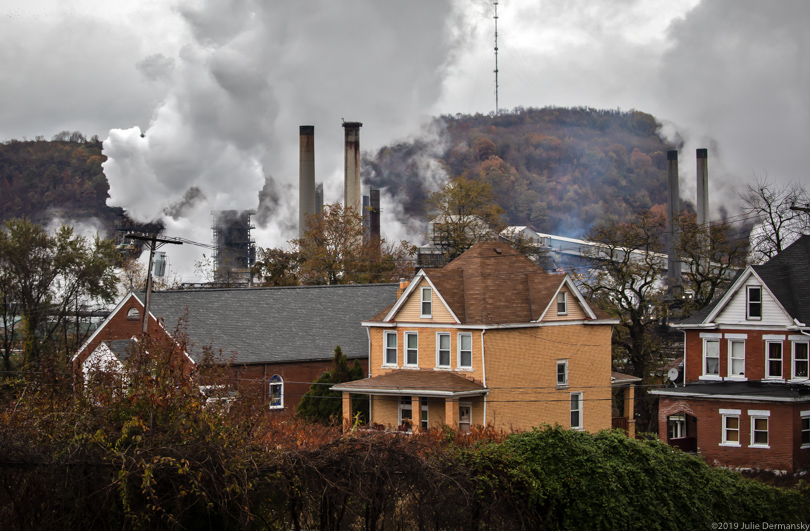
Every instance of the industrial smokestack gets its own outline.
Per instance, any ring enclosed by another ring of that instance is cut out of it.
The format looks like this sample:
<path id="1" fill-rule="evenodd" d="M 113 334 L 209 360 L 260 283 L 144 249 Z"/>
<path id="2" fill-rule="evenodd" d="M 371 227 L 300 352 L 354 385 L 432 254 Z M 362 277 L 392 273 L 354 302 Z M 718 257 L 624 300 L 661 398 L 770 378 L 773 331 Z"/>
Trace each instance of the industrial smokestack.
<path id="1" fill-rule="evenodd" d="M 360 159 L 359 130 L 362 125 L 360 122 L 344 122 L 343 126 L 345 130 L 345 159 L 344 198 L 344 208 L 353 208 L 356 213 L 363 214 L 362 209 L 362 194 L 360 174 Z"/>
<path id="2" fill-rule="evenodd" d="M 300 138 L 299 163 L 299 238 L 303 236 L 306 230 L 306 215 L 316 214 L 315 180 L 314 157 L 314 126 L 302 125 L 300 128 L 299 140 Z"/>
<path id="3" fill-rule="evenodd" d="M 668 170 L 667 233 L 667 251 L 668 261 L 667 265 L 668 273 L 668 283 L 670 288 L 678 287 L 682 284 L 681 269 L 681 263 L 678 257 L 677 249 L 679 236 L 678 231 L 678 219 L 680 211 L 679 190 L 678 161 L 678 152 L 674 150 L 667 151 Z"/>
<path id="4" fill-rule="evenodd" d="M 370 207 L 369 211 L 370 233 L 372 240 L 372 242 L 375 238 L 378 243 L 380 239 L 380 189 L 370 189 Z"/>
<path id="5" fill-rule="evenodd" d="M 707 149 L 703 148 L 696 149 L 697 167 L 697 202 L 696 206 L 697 212 L 697 222 L 701 227 L 708 223 L 709 211 L 708 176 L 707 161 Z"/>

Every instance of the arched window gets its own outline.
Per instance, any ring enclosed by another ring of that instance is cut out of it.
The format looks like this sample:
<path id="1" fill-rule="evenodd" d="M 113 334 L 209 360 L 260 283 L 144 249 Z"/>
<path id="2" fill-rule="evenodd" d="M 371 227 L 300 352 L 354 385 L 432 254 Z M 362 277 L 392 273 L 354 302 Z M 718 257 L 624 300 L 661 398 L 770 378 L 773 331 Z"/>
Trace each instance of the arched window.
<path id="1" fill-rule="evenodd" d="M 284 392 L 283 394 L 283 380 L 279 375 L 275 375 L 270 379 L 269 390 L 269 394 L 270 400 L 269 405 L 270 409 L 283 409 L 284 406 L 283 401 Z"/>
<path id="2" fill-rule="evenodd" d="M 131 307 L 128 311 L 126 315 L 127 320 L 136 320 L 134 321 L 140 320 L 140 314 L 139 310 L 135 307 Z"/>

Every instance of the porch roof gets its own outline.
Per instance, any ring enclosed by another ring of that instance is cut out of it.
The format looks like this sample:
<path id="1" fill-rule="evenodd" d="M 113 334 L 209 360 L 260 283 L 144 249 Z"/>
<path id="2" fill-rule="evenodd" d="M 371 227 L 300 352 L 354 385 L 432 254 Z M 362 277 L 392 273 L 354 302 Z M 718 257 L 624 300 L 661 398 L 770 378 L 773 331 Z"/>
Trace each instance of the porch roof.
<path id="1" fill-rule="evenodd" d="M 791 402 L 810 402 L 810 386 L 806 383 L 792 383 L 753 381 L 740 381 L 738 382 L 709 382 L 692 383 L 685 386 L 651 390 L 650 394 L 679 398 L 712 399 L 744 401 Z"/>
<path id="2" fill-rule="evenodd" d="M 382 395 L 391 395 L 453 397 L 462 397 L 488 394 L 488 389 L 481 384 L 448 371 L 408 369 L 402 369 L 378 376 L 339 384 L 332 386 L 332 390 L 361 394 Z"/>

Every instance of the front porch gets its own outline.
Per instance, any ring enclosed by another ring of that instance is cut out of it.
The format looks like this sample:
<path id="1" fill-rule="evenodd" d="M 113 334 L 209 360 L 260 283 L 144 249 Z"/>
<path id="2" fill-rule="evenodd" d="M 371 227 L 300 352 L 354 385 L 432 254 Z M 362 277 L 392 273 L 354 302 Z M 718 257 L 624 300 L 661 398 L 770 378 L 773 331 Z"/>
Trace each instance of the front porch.
<path id="1" fill-rule="evenodd" d="M 422 370 L 395 370 L 387 374 L 332 386 L 332 390 L 342 391 L 343 405 L 344 430 L 352 429 L 351 402 L 352 394 L 370 395 L 370 424 L 405 431 L 419 431 L 446 425 L 461 431 L 468 431 L 472 425 L 486 425 L 486 405 L 485 400 L 488 390 L 481 384 L 448 371 Z"/>

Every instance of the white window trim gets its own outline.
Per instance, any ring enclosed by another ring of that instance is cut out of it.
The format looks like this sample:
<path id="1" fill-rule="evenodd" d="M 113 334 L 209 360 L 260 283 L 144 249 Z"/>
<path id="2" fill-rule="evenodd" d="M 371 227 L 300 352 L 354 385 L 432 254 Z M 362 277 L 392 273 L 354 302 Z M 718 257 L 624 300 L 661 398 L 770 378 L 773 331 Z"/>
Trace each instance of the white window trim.
<path id="1" fill-rule="evenodd" d="M 746 316 L 746 320 L 752 320 L 761 321 L 764 308 L 764 301 L 763 303 L 764 295 L 764 291 L 762 286 L 746 286 L 746 304 L 745 308 Z M 753 288 L 759 290 L 760 297 L 759 295 L 760 317 L 752 317 L 750 313 L 750 308 L 751 302 L 750 293 Z"/>
<path id="2" fill-rule="evenodd" d="M 268 388 L 269 396 L 269 409 L 284 409 L 284 381 L 282 376 L 276 374 L 271 377 Z M 277 386 L 280 388 L 279 397 L 279 404 L 273 404 L 273 388 Z"/>
<path id="3" fill-rule="evenodd" d="M 721 418 L 721 439 L 720 446 L 733 447 L 741 447 L 740 438 L 741 440 L 741 410 L 721 409 L 719 411 Z M 731 442 L 727 441 L 727 434 L 726 419 L 730 417 L 736 417 L 738 426 L 736 431 L 737 431 L 738 442 Z"/>
<path id="4" fill-rule="evenodd" d="M 560 291 L 557 296 L 557 316 L 568 316 L 567 292 L 563 291 Z M 563 305 L 563 311 L 561 312 L 559 308 L 560 303 Z M 559 299 L 562 298 L 562 301 Z"/>
<path id="5" fill-rule="evenodd" d="M 466 332 L 459 332 L 457 335 L 457 368 L 461 370 L 473 370 L 473 352 L 472 333 Z M 469 337 L 470 341 L 470 365 L 462 365 L 462 336 Z"/>
<path id="6" fill-rule="evenodd" d="M 422 287 L 420 290 L 420 318 L 432 318 L 432 308 L 433 304 L 432 297 L 432 291 L 433 291 L 431 287 Z M 430 307 L 430 313 L 424 313 L 424 304 L 427 302 Z M 425 299 L 425 295 L 426 291 L 430 295 L 427 301 Z"/>
<path id="7" fill-rule="evenodd" d="M 720 339 L 715 337 L 704 337 L 703 340 L 702 365 L 702 373 L 699 379 L 702 380 L 722 380 L 720 366 Z M 717 374 L 707 374 L 707 346 L 709 342 L 713 342 L 717 343 L 717 364 L 718 362 Z"/>
<path id="8" fill-rule="evenodd" d="M 756 410 L 748 410 L 750 425 L 750 441 L 749 448 L 755 448 L 770 449 L 770 423 L 769 421 L 770 411 Z M 768 443 L 764 444 L 754 442 L 755 432 L 755 420 L 765 419 L 767 424 L 766 434 L 768 439 Z"/>
<path id="9" fill-rule="evenodd" d="M 569 364 L 568 366 L 569 360 L 567 359 L 558 359 L 556 363 L 556 373 L 555 371 L 556 387 L 561 388 L 568 387 L 568 372 Z M 559 382 L 559 368 L 561 364 L 564 365 L 564 382 L 562 383 Z"/>
<path id="10" fill-rule="evenodd" d="M 570 409 L 570 413 L 572 413 L 577 410 L 579 414 L 579 425 L 574 426 L 572 422 L 571 429 L 578 430 L 584 430 L 584 421 L 583 392 L 574 392 L 570 394 L 570 398 L 573 398 L 574 396 L 578 396 L 578 410 Z M 570 406 L 570 400 L 569 403 Z"/>
<path id="11" fill-rule="evenodd" d="M 744 338 L 734 337 L 729 337 L 733 334 L 726 334 L 727 341 L 727 371 L 728 375 L 726 379 L 740 381 L 747 381 L 745 363 L 746 365 L 746 342 Z M 743 368 L 743 375 L 738 375 L 732 374 L 733 364 L 734 358 L 733 357 L 733 343 L 741 343 L 743 354 L 742 358 Z M 737 333 L 732 335 L 737 336 Z"/>
<path id="12" fill-rule="evenodd" d="M 804 340 L 791 340 L 791 379 L 794 381 L 805 381 L 810 379 L 810 341 L 805 336 Z M 807 360 L 808 366 L 808 376 L 802 377 L 796 377 L 796 345 L 800 343 L 807 345 L 807 352 L 808 356 Z"/>
<path id="13" fill-rule="evenodd" d="M 398 341 L 397 332 L 393 331 L 384 331 L 383 336 L 383 354 L 382 367 L 391 367 L 395 368 L 398 367 L 399 358 L 398 353 Z M 395 348 L 394 346 L 396 362 L 394 363 L 389 363 L 387 355 L 388 351 L 388 336 L 395 336 Z"/>
<path id="14" fill-rule="evenodd" d="M 451 334 L 448 332 L 436 332 L 436 352 L 435 367 L 439 369 L 452 369 L 452 351 Z M 445 366 L 441 364 L 440 355 L 441 348 L 440 347 L 440 336 L 447 336 L 450 344 L 447 350 L 448 358 L 448 362 Z"/>
<path id="15" fill-rule="evenodd" d="M 765 380 L 780 382 L 785 382 L 785 361 L 784 336 L 770 336 L 764 335 L 762 339 L 765 339 Z M 770 344 L 776 344 L 780 345 L 781 353 L 781 375 L 777 376 L 772 376 L 770 373 Z M 775 339 L 780 337 L 783 339 Z"/>
<path id="16" fill-rule="evenodd" d="M 407 331 L 403 333 L 403 367 L 410 368 L 419 367 L 419 340 L 417 331 Z M 409 351 L 414 350 L 409 348 L 409 343 L 408 339 L 412 336 L 416 337 L 416 359 L 415 363 L 409 362 Z"/>
<path id="17" fill-rule="evenodd" d="M 801 411 L 800 414 L 800 419 L 803 419 L 802 420 L 806 418 L 810 419 L 810 410 L 806 410 L 808 411 Z M 802 449 L 806 449 L 810 448 L 810 443 L 804 443 L 799 447 Z M 800 441 L 801 439 L 801 420 L 800 422 Z"/>

